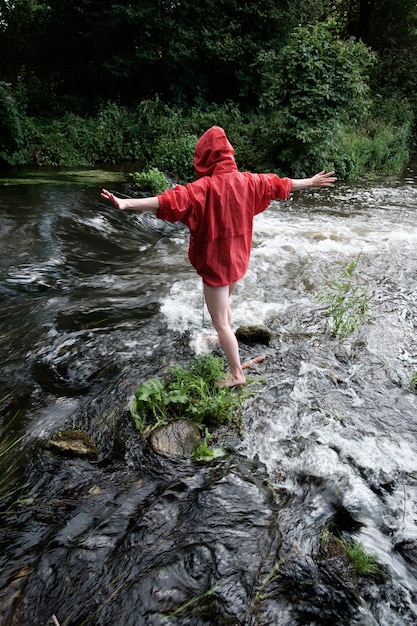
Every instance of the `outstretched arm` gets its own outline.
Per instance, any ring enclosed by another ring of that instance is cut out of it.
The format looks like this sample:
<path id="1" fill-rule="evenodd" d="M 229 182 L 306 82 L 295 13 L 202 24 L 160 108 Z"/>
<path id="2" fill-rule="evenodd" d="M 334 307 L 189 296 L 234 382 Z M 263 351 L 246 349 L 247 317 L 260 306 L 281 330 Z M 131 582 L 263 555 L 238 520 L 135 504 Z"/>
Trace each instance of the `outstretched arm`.
<path id="1" fill-rule="evenodd" d="M 144 198 L 119 198 L 105 189 L 102 189 L 101 193 L 101 197 L 111 202 L 120 210 L 152 211 L 155 212 L 159 209 L 159 198 L 156 196 Z"/>
<path id="2" fill-rule="evenodd" d="M 337 179 L 334 171 L 325 173 L 326 172 L 322 171 L 310 178 L 300 179 L 292 179 L 292 191 L 315 187 L 328 187 L 332 185 Z"/>

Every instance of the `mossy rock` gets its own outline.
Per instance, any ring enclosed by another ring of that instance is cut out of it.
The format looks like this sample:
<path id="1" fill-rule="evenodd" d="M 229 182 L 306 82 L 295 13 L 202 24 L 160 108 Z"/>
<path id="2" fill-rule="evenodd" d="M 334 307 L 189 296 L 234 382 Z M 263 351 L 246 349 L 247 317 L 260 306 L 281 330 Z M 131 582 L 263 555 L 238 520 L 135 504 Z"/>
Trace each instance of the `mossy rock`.
<path id="1" fill-rule="evenodd" d="M 65 456 L 76 457 L 91 460 L 98 460 L 99 452 L 91 438 L 84 431 L 78 430 L 67 430 L 59 433 L 55 438 L 47 440 L 45 444 L 45 448 L 55 453 Z"/>
<path id="2" fill-rule="evenodd" d="M 236 338 L 244 343 L 252 345 L 256 344 L 269 345 L 273 337 L 272 333 L 269 329 L 264 326 L 260 325 L 253 326 L 240 326 L 236 331 Z"/>

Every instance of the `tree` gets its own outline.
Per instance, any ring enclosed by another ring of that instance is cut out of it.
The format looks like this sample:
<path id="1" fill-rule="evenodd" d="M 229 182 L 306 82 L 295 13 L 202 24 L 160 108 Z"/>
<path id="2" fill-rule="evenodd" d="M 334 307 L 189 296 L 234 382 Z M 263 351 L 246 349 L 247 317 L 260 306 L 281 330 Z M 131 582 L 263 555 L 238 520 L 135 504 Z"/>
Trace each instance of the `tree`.
<path id="1" fill-rule="evenodd" d="M 376 52 L 379 61 L 375 68 L 373 79 L 373 89 L 383 100 L 392 99 L 393 93 L 397 102 L 402 100 L 413 109 L 416 121 L 417 119 L 417 3 L 413 0 L 361 0 L 351 3 L 356 6 L 356 19 L 352 19 L 348 25 L 348 33 L 359 37 Z"/>
<path id="2" fill-rule="evenodd" d="M 282 0 L 277 8 L 276 0 L 261 0 L 245 2 L 234 0 L 146 0 L 137 1 L 121 0 L 114 3 L 104 3 L 97 0 L 0 0 L 2 23 L 0 30 L 0 77 L 15 80 L 17 75 L 37 77 L 48 95 L 71 95 L 88 100 L 111 98 L 130 103 L 158 94 L 171 101 L 182 103 L 205 100 L 220 102 L 229 99 L 255 99 L 259 91 L 259 79 L 253 61 L 264 46 L 279 50 L 285 39 L 289 23 L 287 17 L 289 0 Z"/>
<path id="3" fill-rule="evenodd" d="M 292 34 L 289 42 L 276 57 L 266 58 L 264 67 L 265 89 L 261 101 L 262 108 L 270 112 L 272 124 L 275 130 L 276 158 L 277 162 L 292 163 L 296 175 L 304 176 L 310 171 L 322 166 L 325 155 L 330 153 L 338 133 L 345 124 L 365 119 L 369 108 L 369 90 L 367 80 L 369 70 L 373 62 L 372 52 L 363 44 L 353 40 L 343 41 L 338 38 L 338 30 L 334 20 L 330 19 L 326 22 L 309 27 L 298 27 Z"/>

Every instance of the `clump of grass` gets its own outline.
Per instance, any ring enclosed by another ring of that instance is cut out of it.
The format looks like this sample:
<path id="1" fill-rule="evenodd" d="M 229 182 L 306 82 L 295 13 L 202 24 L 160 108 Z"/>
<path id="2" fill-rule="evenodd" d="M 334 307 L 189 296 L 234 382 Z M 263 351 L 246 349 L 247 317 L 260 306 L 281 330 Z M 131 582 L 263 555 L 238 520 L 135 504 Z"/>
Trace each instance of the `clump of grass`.
<path id="1" fill-rule="evenodd" d="M 13 440 L 8 439 L 0 441 L 0 508 L 3 509 L 14 495 L 23 489 L 24 486 L 19 481 L 17 473 L 18 465 L 18 458 L 15 449 L 18 444 L 24 439 L 25 435 Z"/>
<path id="2" fill-rule="evenodd" d="M 240 410 L 244 396 L 227 387 L 218 385 L 226 376 L 222 359 L 211 355 L 199 355 L 190 361 L 185 369 L 175 364 L 168 369 L 163 379 L 151 379 L 140 384 L 136 390 L 134 398 L 131 404 L 131 413 L 136 426 L 143 434 L 147 435 L 158 426 L 182 418 L 188 419 L 202 427 L 232 424 L 241 428 L 241 415 Z"/>
<path id="3" fill-rule="evenodd" d="M 414 371 L 411 376 L 410 387 L 410 388 L 413 392 L 417 392 L 417 371 Z"/>
<path id="4" fill-rule="evenodd" d="M 169 187 L 167 177 L 158 168 L 154 167 L 140 172 L 132 172 L 131 175 L 137 187 L 143 191 L 150 191 L 154 195 L 160 194 Z"/>
<path id="5" fill-rule="evenodd" d="M 326 327 L 334 337 L 343 338 L 352 333 L 356 329 L 358 325 L 364 322 L 369 318 L 368 309 L 368 297 L 366 287 L 357 284 L 354 279 L 354 274 L 359 262 L 360 253 L 357 258 L 346 266 L 338 263 L 341 267 L 341 271 L 329 282 L 324 292 L 318 295 L 317 300 L 324 303 L 328 318 L 326 323 Z"/>
<path id="6" fill-rule="evenodd" d="M 362 543 L 357 543 L 349 542 L 342 538 L 341 541 L 347 554 L 351 561 L 354 568 L 358 575 L 366 576 L 376 574 L 379 570 L 377 565 L 373 556 L 367 553 Z"/>
<path id="7" fill-rule="evenodd" d="M 0 509 L 2 512 L 10 510 L 10 502 L 14 495 L 21 491 L 26 485 L 20 482 L 18 473 L 20 456 L 16 451 L 17 446 L 27 436 L 24 434 L 19 437 L 12 437 L 8 432 L 11 428 L 14 420 L 18 415 L 17 412 L 7 425 L 3 429 L 0 438 Z M 12 397 L 12 391 L 0 399 L 0 405 L 5 403 Z"/>

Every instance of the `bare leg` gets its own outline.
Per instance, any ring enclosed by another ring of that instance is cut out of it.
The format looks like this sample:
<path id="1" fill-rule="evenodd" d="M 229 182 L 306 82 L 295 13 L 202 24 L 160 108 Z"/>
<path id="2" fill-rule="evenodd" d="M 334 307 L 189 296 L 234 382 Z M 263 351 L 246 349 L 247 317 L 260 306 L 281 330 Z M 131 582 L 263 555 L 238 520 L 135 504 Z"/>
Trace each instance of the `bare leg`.
<path id="1" fill-rule="evenodd" d="M 238 283 L 238 281 L 236 281 L 230 285 L 229 286 L 229 298 L 235 290 Z M 228 304 L 228 317 L 229 325 L 231 325 L 232 321 L 232 313 L 229 302 Z"/>
<path id="2" fill-rule="evenodd" d="M 209 342 L 217 344 L 221 343 L 220 342 L 218 335 L 207 335 L 205 339 Z M 232 321 L 232 313 L 231 308 L 229 302 L 228 305 L 228 309 L 227 314 L 229 325 L 231 325 Z M 229 297 L 234 291 L 238 283 L 238 280 L 230 285 L 229 286 Z"/>
<path id="3" fill-rule="evenodd" d="M 224 383 L 231 386 L 241 385 L 245 383 L 245 377 L 241 366 L 238 343 L 235 335 L 230 327 L 231 312 L 229 304 L 229 297 L 236 285 L 236 283 L 229 286 L 214 287 L 204 284 L 204 292 L 206 304 L 212 319 L 213 325 L 218 334 L 221 347 L 224 351 L 228 361 L 231 374 L 231 378 Z"/>

